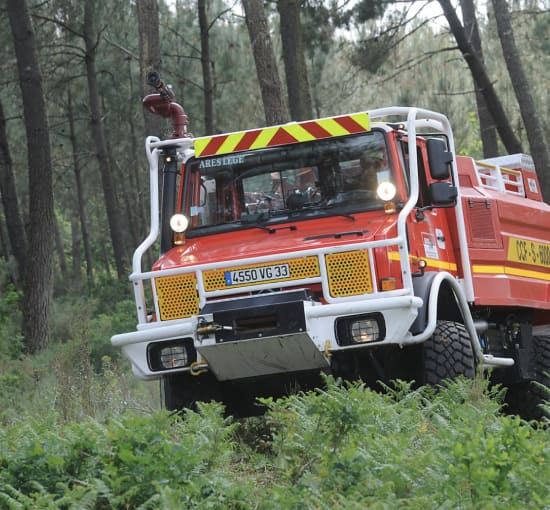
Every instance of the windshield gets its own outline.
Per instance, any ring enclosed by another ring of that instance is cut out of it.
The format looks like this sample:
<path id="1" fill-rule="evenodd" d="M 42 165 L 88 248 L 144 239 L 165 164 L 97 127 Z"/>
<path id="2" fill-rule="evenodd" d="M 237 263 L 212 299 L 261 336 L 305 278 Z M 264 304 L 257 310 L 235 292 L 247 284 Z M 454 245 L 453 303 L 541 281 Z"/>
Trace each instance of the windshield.
<path id="1" fill-rule="evenodd" d="M 345 214 L 383 207 L 383 203 L 377 195 L 376 190 L 381 183 L 394 180 L 387 154 L 383 131 L 373 131 L 364 134 L 191 160 L 187 165 L 187 177 L 185 183 L 183 210 L 191 217 L 191 233 L 199 231 L 248 227 L 252 224 L 261 225 L 300 220 L 329 215 Z"/>

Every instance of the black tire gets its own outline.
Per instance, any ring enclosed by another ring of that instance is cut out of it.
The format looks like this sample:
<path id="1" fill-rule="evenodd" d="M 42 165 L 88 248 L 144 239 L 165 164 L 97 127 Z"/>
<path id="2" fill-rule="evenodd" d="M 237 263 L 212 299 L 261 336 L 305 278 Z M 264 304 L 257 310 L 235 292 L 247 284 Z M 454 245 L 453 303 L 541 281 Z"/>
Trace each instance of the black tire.
<path id="1" fill-rule="evenodd" d="M 439 385 L 443 380 L 455 378 L 461 375 L 472 379 L 476 374 L 475 359 L 470 339 L 463 325 L 456 322 L 440 320 L 437 324 L 433 334 L 423 345 L 422 366 L 422 384 Z"/>
<path id="2" fill-rule="evenodd" d="M 181 411 L 185 409 L 197 410 L 197 402 L 208 402 L 214 400 L 221 400 L 219 383 L 212 374 L 202 374 L 198 376 L 193 376 L 187 373 L 179 373 L 163 377 L 163 392 L 165 408 L 170 411 Z"/>
<path id="3" fill-rule="evenodd" d="M 506 396 L 506 402 L 510 412 L 518 414 L 526 420 L 541 420 L 543 417 L 550 418 L 550 336 L 533 336 L 533 343 L 534 362 L 535 372 L 535 378 L 531 381 L 524 382 L 515 384 L 509 387 Z"/>

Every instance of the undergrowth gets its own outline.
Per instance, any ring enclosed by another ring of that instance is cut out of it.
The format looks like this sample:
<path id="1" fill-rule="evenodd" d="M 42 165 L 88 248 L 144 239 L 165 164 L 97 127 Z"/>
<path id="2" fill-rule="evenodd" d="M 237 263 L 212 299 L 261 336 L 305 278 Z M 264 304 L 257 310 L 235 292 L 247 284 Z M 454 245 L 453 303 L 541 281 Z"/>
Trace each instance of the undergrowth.
<path id="1" fill-rule="evenodd" d="M 110 345 L 110 335 L 134 329 L 135 313 L 133 302 L 107 285 L 98 285 L 88 298 L 60 297 L 55 301 L 51 345 L 37 356 L 24 355 L 19 331 L 18 290 L 3 285 L 0 303 L 0 509 L 233 509 L 237 510 L 410 509 L 550 509 L 550 428 L 547 423 L 529 423 L 501 412 L 503 394 L 482 379 L 455 381 L 440 389 L 426 388 L 415 389 L 401 381 L 377 393 L 358 383 L 345 385 L 328 377 L 325 389 L 277 400 L 263 399 L 268 410 L 265 416 L 238 421 L 227 418 L 221 405 L 215 403 L 200 405 L 200 412 L 171 415 L 159 409 L 159 383 L 141 383 L 130 373 L 128 365 Z"/>
<path id="2" fill-rule="evenodd" d="M 457 380 L 438 390 L 431 388 L 412 389 L 408 384 L 398 383 L 384 392 L 374 392 L 359 384 L 344 385 L 329 378 L 326 389 L 275 401 L 265 400 L 269 409 L 265 416 L 236 422 L 224 416 L 223 408 L 215 403 L 202 405 L 199 413 L 190 412 L 174 416 L 161 411 L 142 413 L 128 411 L 104 421 L 90 418 L 53 428 L 47 420 L 37 417 L 10 424 L 0 431 L 0 507 L 11 508 L 171 509 L 190 508 L 239 509 L 423 509 L 550 508 L 550 430 L 542 424 L 529 423 L 501 413 L 502 395 L 483 380 Z"/>

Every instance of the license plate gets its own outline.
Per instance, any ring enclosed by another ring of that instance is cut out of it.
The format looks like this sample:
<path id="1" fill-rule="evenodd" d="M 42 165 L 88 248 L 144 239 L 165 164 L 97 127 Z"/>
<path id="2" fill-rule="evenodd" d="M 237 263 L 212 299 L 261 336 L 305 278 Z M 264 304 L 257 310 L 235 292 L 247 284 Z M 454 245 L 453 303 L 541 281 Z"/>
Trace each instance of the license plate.
<path id="1" fill-rule="evenodd" d="M 224 273 L 226 286 L 249 284 L 257 283 L 274 280 L 286 279 L 290 277 L 290 270 L 288 264 L 278 264 L 274 265 L 260 267 L 241 269 L 231 271 L 227 271 Z"/>

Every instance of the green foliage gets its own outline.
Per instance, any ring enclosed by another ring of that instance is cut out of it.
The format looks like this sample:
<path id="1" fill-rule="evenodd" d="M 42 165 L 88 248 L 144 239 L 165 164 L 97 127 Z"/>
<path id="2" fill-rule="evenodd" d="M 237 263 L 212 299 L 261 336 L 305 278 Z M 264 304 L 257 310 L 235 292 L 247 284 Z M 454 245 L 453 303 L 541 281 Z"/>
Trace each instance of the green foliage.
<path id="1" fill-rule="evenodd" d="M 125 413 L 104 421 L 89 419 L 56 427 L 45 417 L 25 419 L 0 430 L 0 505 L 9 508 L 88 508 L 97 509 L 140 508 L 155 509 L 204 508 L 227 509 L 334 509 L 512 508 L 539 509 L 550 506 L 550 489 L 546 482 L 550 477 L 550 430 L 542 425 L 524 423 L 520 418 L 500 415 L 501 392 L 489 389 L 485 380 L 458 380 L 440 389 L 422 388 L 413 391 L 407 383 L 397 383 L 383 393 L 375 393 L 358 383 L 345 386 L 329 377 L 326 389 L 276 401 L 268 400 L 269 414 L 237 423 L 224 417 L 223 408 L 217 403 L 201 405 L 200 413 L 188 412 L 181 416 L 157 412 L 145 414 Z"/>
<path id="2" fill-rule="evenodd" d="M 128 364 L 120 359 L 120 350 L 112 347 L 109 337 L 118 332 L 133 329 L 135 325 L 135 303 L 127 298 L 118 302 L 106 303 L 99 300 L 68 296 L 55 300 L 53 309 L 51 346 L 35 356 L 23 356 L 18 337 L 19 326 L 17 308 L 19 293 L 12 291 L 5 293 L 0 301 L 0 308 L 9 312 L 0 319 L 0 401 L 0 420 L 9 423 L 17 420 L 18 416 L 41 414 L 55 421 L 66 422 L 91 417 L 102 420 L 108 415 L 117 414 L 129 408 L 148 409 L 158 407 L 158 385 L 139 382 L 128 372 Z M 110 313 L 104 313 L 111 306 Z"/>
<path id="3" fill-rule="evenodd" d="M 467 137 L 463 142 L 458 152 L 459 154 L 481 159 L 483 158 L 483 145 L 480 136 L 479 120 L 478 119 L 477 112 L 471 110 L 468 114 L 467 120 L 469 129 L 467 131 Z"/>
<path id="4" fill-rule="evenodd" d="M 201 414 L 188 413 L 182 418 L 164 413 L 145 415 L 129 414 L 102 424 L 92 420 L 68 425 L 54 431 L 46 424 L 36 421 L 15 427 L 1 433 L 0 437 L 5 445 L 0 458 L 0 500 L 14 508 L 30 506 L 36 508 L 176 508 L 175 503 L 181 508 L 245 508 L 245 492 L 240 484 L 236 484 L 229 468 L 235 442 L 231 438 L 236 426 L 224 419 L 221 407 L 216 404 L 202 406 Z"/>
<path id="5" fill-rule="evenodd" d="M 375 393 L 356 383 L 346 388 L 330 380 L 327 390 L 311 395 L 298 395 L 281 402 L 270 404 L 274 431 L 273 447 L 279 479 L 274 491 L 274 500 L 283 508 L 419 508 L 541 508 L 541 502 L 550 503 L 550 491 L 545 481 L 550 475 L 548 441 L 548 430 L 530 427 L 515 417 L 498 416 L 498 400 L 489 398 L 489 392 L 482 381 L 471 382 L 463 380 L 453 383 L 438 393 L 425 387 L 412 392 L 405 383 L 384 394 Z"/>
<path id="6" fill-rule="evenodd" d="M 4 288 L 0 282 L 0 367 L 3 360 L 12 360 L 16 359 L 21 355 L 23 347 L 22 338 L 20 329 L 21 313 L 19 307 L 21 292 L 15 289 L 12 284 L 7 284 Z"/>
<path id="7" fill-rule="evenodd" d="M 43 416 L 53 423 L 63 423 L 82 420 L 88 417 L 103 420 L 108 416 L 115 416 L 129 409 L 151 410 L 158 407 L 158 384 L 144 383 L 136 379 L 128 370 L 127 364 L 104 356 L 99 371 L 90 363 L 89 346 L 85 341 L 71 341 L 63 344 L 58 344 L 34 357 L 29 356 L 3 365 L 0 369 L 0 423 L 12 424 L 17 422 L 23 417 Z"/>

